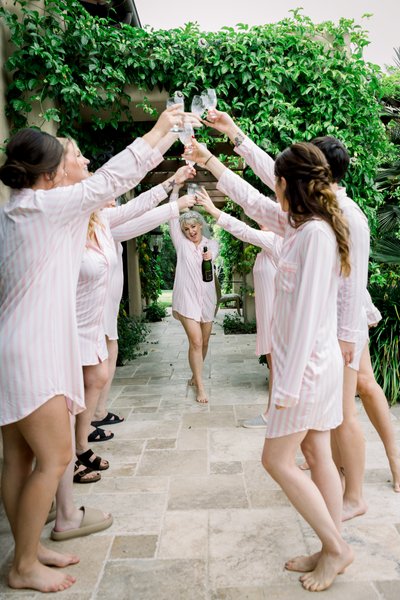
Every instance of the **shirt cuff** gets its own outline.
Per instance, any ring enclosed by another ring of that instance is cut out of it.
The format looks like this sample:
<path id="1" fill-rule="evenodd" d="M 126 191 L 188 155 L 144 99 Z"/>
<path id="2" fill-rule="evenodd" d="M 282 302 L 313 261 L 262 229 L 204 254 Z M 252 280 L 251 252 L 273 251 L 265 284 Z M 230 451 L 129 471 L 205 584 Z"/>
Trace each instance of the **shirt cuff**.
<path id="1" fill-rule="evenodd" d="M 363 331 L 361 330 L 354 330 L 347 328 L 342 328 L 338 328 L 337 336 L 339 340 L 352 343 L 357 343 L 363 336 Z"/>

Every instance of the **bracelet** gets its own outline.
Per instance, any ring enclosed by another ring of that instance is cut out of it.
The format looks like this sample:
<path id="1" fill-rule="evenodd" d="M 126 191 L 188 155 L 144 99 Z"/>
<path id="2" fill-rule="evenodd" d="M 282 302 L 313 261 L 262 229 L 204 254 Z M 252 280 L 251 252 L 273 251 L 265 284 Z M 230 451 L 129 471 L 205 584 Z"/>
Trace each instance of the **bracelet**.
<path id="1" fill-rule="evenodd" d="M 204 164 L 205 167 L 209 161 L 210 161 L 213 156 L 212 153 Z"/>

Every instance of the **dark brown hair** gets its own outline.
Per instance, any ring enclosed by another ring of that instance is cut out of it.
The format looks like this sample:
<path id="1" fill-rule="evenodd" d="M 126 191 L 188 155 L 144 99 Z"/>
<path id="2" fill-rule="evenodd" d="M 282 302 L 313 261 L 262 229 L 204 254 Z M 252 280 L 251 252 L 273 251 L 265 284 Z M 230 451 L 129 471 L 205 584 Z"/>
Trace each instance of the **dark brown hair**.
<path id="1" fill-rule="evenodd" d="M 275 175 L 279 178 L 285 177 L 286 183 L 285 196 L 289 205 L 288 215 L 290 224 L 296 228 L 305 222 L 314 218 L 319 218 L 325 221 L 332 227 L 337 241 L 342 273 L 345 277 L 350 274 L 349 246 L 349 232 L 347 224 L 338 205 L 335 193 L 331 189 L 332 178 L 330 169 L 324 154 L 314 145 L 310 143 L 297 143 L 285 149 L 277 158 L 275 164 Z"/>
<path id="2" fill-rule="evenodd" d="M 4 164 L 0 169 L 0 180 L 6 185 L 14 189 L 19 189 L 27 187 L 32 187 L 36 182 L 40 175 L 47 174 L 52 178 L 54 177 L 63 155 L 63 148 L 59 141 L 53 136 L 39 130 L 31 128 L 25 128 L 16 133 L 11 139 L 7 145 L 6 150 L 6 160 Z"/>

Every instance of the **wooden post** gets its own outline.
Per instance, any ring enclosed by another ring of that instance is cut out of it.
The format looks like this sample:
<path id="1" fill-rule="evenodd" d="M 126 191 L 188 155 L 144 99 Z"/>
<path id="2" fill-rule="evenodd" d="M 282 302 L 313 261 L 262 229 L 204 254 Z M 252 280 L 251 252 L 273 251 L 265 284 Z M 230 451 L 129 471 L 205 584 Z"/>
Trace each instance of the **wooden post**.
<path id="1" fill-rule="evenodd" d="M 137 250 L 136 239 L 133 239 L 127 242 L 127 263 L 129 310 L 129 316 L 141 317 L 143 313 L 141 293 L 141 286 L 139 270 L 139 256 Z"/>

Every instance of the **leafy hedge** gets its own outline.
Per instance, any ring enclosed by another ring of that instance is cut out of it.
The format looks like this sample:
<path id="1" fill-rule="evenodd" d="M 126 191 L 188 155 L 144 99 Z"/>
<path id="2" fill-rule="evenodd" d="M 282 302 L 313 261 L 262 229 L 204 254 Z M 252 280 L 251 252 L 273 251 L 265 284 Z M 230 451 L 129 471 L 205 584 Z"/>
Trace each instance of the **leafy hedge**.
<path id="1" fill-rule="evenodd" d="M 129 108 L 130 100 L 125 87 L 131 84 L 143 90 L 159 89 L 182 90 L 188 99 L 206 87 L 217 89 L 220 107 L 236 115 L 239 123 L 250 136 L 274 155 L 293 141 L 306 140 L 318 135 L 332 134 L 341 138 L 354 158 L 347 182 L 351 194 L 372 217 L 379 198 L 372 186 L 379 158 L 390 150 L 380 118 L 380 95 L 379 67 L 363 61 L 362 48 L 368 44 L 367 33 L 351 20 L 341 19 L 338 25 L 328 22 L 317 25 L 297 11 L 293 11 L 293 16 L 278 23 L 253 27 L 241 24 L 236 28 L 226 27 L 216 32 L 201 32 L 195 23 L 178 29 L 154 31 L 123 25 L 118 29 L 105 20 L 91 17 L 76 0 L 47 0 L 44 14 L 27 8 L 22 0 L 15 1 L 23 7 L 23 21 L 1 7 L 0 13 L 10 28 L 15 50 L 6 66 L 14 75 L 9 89 L 7 111 L 17 129 L 23 126 L 34 102 L 42 103 L 42 119 L 58 121 L 60 134 L 70 134 L 77 138 L 86 152 L 93 156 L 104 151 L 105 136 L 100 131 L 110 127 L 132 135 L 140 134 L 143 126 L 133 123 Z M 82 108 L 90 108 L 93 115 L 88 123 L 83 124 Z M 45 99 L 53 100 L 57 107 L 44 109 Z M 144 110 L 155 112 L 145 100 Z M 208 138 L 211 145 L 216 138 Z"/>

